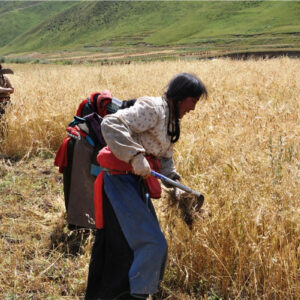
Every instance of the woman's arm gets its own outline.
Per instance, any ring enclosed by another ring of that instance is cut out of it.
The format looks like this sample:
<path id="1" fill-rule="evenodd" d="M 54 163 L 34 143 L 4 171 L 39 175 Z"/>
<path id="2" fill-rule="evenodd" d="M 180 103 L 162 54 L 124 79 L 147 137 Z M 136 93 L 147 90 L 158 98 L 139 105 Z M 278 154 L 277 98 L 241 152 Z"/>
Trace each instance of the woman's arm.
<path id="1" fill-rule="evenodd" d="M 12 94 L 14 91 L 14 89 L 10 81 L 9 81 L 8 77 L 4 76 L 5 83 L 6 87 L 1 87 L 0 85 L 0 92 L 3 93 L 8 93 Z"/>
<path id="2" fill-rule="evenodd" d="M 169 178 L 175 180 L 180 180 L 181 176 L 178 173 L 174 164 L 174 161 L 172 157 L 168 158 L 164 158 L 160 159 L 161 165 L 161 169 L 160 173 Z"/>
<path id="3" fill-rule="evenodd" d="M 14 91 L 14 89 L 12 88 L 6 88 L 0 87 L 0 93 L 8 93 L 12 94 Z"/>

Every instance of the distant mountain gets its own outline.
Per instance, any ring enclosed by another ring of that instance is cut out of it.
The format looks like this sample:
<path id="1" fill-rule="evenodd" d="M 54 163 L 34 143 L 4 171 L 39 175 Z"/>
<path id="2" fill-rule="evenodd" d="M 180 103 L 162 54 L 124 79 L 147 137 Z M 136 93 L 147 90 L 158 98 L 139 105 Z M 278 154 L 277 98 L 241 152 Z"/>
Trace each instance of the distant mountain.
<path id="1" fill-rule="evenodd" d="M 105 1 L 48 1 L 23 1 L 0 2 L 0 55 L 23 52 L 92 49 L 94 47 L 130 47 L 147 45 L 168 47 L 201 45 L 208 48 L 228 48 L 243 45 L 261 46 L 268 45 L 274 47 L 300 48 L 300 2 L 275 2 L 263 1 L 219 2 L 211 1 L 205 2 L 135 1 L 121 2 Z"/>

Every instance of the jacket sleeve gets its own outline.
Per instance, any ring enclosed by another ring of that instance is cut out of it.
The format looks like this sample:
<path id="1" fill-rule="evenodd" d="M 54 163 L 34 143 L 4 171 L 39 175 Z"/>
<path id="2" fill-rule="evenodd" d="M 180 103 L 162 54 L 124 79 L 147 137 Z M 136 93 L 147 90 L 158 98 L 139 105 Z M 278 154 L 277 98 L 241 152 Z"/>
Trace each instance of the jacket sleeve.
<path id="1" fill-rule="evenodd" d="M 162 174 L 167 177 L 174 180 L 180 180 L 181 177 L 177 171 L 172 157 L 168 158 L 164 158 L 160 159 L 161 165 L 161 174 Z"/>
<path id="2" fill-rule="evenodd" d="M 103 136 L 108 146 L 118 159 L 128 162 L 136 155 L 139 153 L 145 153 L 144 147 L 139 143 L 137 138 L 138 134 L 146 131 L 155 126 L 159 117 L 159 113 L 156 106 L 150 99 L 145 97 L 146 98 L 141 98 L 132 106 L 126 109 L 117 111 L 115 114 L 106 116 L 102 121 L 101 128 Z"/>
<path id="3" fill-rule="evenodd" d="M 8 88 L 13 88 L 13 87 L 8 77 L 5 76 L 6 86 Z"/>

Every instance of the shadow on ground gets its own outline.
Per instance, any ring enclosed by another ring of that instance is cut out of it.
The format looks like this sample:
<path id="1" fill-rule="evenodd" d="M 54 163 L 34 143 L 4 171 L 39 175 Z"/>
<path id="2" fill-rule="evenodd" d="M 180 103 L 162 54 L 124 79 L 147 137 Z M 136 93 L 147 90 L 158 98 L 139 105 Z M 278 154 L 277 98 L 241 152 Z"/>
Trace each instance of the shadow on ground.
<path id="1" fill-rule="evenodd" d="M 50 236 L 50 249 L 55 249 L 60 252 L 66 255 L 71 255 L 76 256 L 84 253 L 86 244 L 88 243 L 90 238 L 93 238 L 94 234 L 94 230 L 79 228 L 72 225 L 68 225 L 64 218 L 57 224 Z"/>

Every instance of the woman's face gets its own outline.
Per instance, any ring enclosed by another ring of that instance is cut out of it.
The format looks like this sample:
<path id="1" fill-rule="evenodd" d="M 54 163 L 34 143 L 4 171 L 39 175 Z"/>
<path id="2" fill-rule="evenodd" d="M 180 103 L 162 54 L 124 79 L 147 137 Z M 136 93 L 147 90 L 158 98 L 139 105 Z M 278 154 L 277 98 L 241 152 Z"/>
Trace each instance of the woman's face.
<path id="1" fill-rule="evenodd" d="M 199 99 L 195 97 L 187 97 L 178 103 L 178 109 L 179 119 L 180 119 L 187 113 L 192 110 L 194 110 L 197 103 Z"/>

